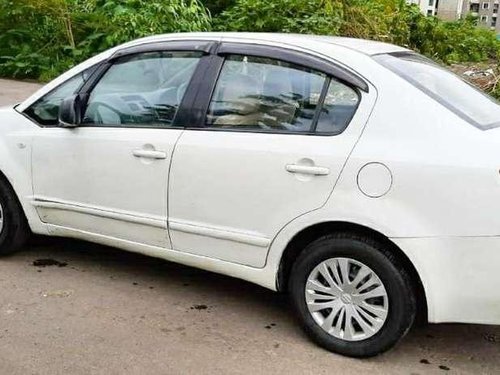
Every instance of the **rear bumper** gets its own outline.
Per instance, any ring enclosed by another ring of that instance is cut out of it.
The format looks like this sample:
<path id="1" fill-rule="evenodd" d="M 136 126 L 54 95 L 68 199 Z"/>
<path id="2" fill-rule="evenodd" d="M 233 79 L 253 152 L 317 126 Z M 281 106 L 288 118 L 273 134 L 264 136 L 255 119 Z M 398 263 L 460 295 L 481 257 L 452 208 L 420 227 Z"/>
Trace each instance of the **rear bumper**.
<path id="1" fill-rule="evenodd" d="M 500 237 L 445 237 L 441 238 L 391 238 L 395 243 L 404 251 L 413 263 L 421 278 L 425 290 L 428 307 L 428 318 L 431 323 L 449 322 L 487 324 L 500 324 Z"/>

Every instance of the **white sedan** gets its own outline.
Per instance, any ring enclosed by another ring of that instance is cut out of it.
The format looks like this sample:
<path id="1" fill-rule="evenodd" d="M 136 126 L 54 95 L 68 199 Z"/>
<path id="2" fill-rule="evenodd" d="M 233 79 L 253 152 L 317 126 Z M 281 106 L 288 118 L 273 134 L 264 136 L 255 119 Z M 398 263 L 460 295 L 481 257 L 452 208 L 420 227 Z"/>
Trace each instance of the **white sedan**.
<path id="1" fill-rule="evenodd" d="M 156 36 L 134 41 L 107 51 L 71 69 L 19 105 L 0 109 L 0 252 L 6 255 L 19 248 L 29 233 L 77 238 L 133 251 L 237 277 L 277 291 L 288 292 L 303 328 L 320 346 L 345 355 L 361 357 L 382 353 L 402 338 L 419 316 L 429 322 L 500 323 L 500 104 L 431 61 L 404 48 L 376 42 L 342 38 L 271 34 L 198 33 Z"/>

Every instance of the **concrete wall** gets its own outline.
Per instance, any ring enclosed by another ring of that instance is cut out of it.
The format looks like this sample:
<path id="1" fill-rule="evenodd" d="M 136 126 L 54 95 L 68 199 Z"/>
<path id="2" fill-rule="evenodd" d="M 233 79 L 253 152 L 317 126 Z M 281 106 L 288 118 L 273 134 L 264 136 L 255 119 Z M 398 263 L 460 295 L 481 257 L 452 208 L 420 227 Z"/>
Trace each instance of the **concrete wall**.
<path id="1" fill-rule="evenodd" d="M 441 19 L 445 20 L 450 21 L 456 20 L 460 18 L 463 10 L 464 0 L 439 0 L 437 12 L 437 16 Z"/>

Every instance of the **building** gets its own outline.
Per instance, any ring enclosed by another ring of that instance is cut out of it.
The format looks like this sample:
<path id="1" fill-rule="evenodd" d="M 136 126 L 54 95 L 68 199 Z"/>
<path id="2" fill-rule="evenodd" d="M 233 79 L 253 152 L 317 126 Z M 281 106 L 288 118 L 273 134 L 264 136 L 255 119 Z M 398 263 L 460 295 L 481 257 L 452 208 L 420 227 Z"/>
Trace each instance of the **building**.
<path id="1" fill-rule="evenodd" d="M 500 4 L 500 0 L 464 0 L 463 7 L 462 16 L 466 16 L 467 14 L 471 14 L 478 17 L 478 25 L 496 31 L 497 34 L 500 34 L 500 21 L 498 21 L 498 17 Z"/>
<path id="2" fill-rule="evenodd" d="M 411 4 L 415 4 L 419 6 L 422 13 L 427 15 L 428 16 L 435 16 L 437 13 L 437 9 L 439 1 L 440 2 L 444 0 L 407 0 L 407 3 Z"/>
<path id="3" fill-rule="evenodd" d="M 461 0 L 439 0 L 439 2 L 436 13 L 436 16 L 444 20 L 449 21 L 453 21 L 461 18 L 464 11 L 464 6 L 467 1 Z"/>
<path id="4" fill-rule="evenodd" d="M 422 13 L 431 16 L 436 16 L 443 20 L 450 21 L 456 20 L 465 17 L 469 14 L 471 14 L 478 17 L 478 26 L 488 28 L 494 31 L 500 36 L 500 21 L 498 20 L 498 16 L 500 4 L 500 0 L 407 0 L 407 3 L 419 5 Z"/>

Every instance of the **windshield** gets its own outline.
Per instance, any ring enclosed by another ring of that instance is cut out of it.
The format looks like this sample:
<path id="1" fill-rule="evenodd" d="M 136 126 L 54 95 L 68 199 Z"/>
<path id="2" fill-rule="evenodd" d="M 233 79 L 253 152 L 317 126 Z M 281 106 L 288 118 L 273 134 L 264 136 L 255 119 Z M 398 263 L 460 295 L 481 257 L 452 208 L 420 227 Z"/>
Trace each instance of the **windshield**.
<path id="1" fill-rule="evenodd" d="M 446 69 L 438 65 L 431 60 L 417 54 L 409 52 L 384 54 L 374 56 L 375 60 L 400 76 L 476 127 L 483 130 L 500 127 L 500 103 L 493 98 L 484 93 Z"/>

